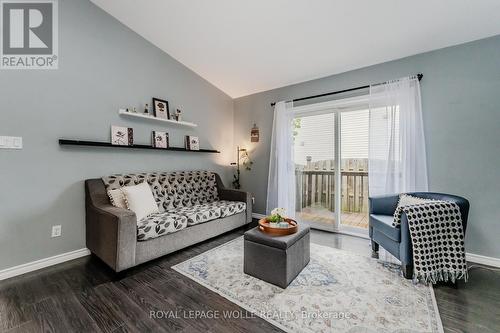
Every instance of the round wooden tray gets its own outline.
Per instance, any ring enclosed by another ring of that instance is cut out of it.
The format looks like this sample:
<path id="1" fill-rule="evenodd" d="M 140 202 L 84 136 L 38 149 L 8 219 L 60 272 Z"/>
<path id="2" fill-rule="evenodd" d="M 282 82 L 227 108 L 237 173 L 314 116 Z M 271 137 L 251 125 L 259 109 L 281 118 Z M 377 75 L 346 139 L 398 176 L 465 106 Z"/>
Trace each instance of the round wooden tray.
<path id="1" fill-rule="evenodd" d="M 289 222 L 289 227 L 287 228 L 278 228 L 270 226 L 269 222 L 268 222 L 267 218 L 264 218 L 259 220 L 259 230 L 260 230 L 265 233 L 276 236 L 280 236 L 289 235 L 297 232 L 298 228 L 297 223 L 296 221 L 288 218 L 285 218 L 285 222 Z"/>

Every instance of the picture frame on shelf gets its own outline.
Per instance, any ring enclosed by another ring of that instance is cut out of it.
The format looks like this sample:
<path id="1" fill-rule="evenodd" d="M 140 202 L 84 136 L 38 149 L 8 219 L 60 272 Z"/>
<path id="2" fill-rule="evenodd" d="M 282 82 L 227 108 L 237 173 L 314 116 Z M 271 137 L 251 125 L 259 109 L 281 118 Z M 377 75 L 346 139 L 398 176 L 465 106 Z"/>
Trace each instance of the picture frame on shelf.
<path id="1" fill-rule="evenodd" d="M 158 118 L 161 119 L 171 119 L 169 109 L 169 105 L 168 101 L 157 98 L 153 98 L 153 115 Z"/>
<path id="2" fill-rule="evenodd" d="M 199 139 L 199 137 L 186 135 L 188 136 L 185 137 L 185 148 L 188 150 L 200 150 Z"/>
<path id="3" fill-rule="evenodd" d="M 166 149 L 169 148 L 169 134 L 166 132 L 156 131 L 152 131 L 152 146 L 156 148 L 162 148 Z"/>
<path id="4" fill-rule="evenodd" d="M 120 126 L 111 126 L 111 142 L 113 145 L 126 146 L 132 146 L 133 144 L 133 128 L 124 127 Z"/>

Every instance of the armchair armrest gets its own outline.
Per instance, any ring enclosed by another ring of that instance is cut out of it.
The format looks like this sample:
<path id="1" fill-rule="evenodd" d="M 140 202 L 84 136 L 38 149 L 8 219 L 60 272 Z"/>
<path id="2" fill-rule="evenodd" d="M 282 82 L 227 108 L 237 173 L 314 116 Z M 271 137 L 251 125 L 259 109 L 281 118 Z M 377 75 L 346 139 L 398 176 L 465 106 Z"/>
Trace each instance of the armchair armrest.
<path id="1" fill-rule="evenodd" d="M 90 251 L 96 255 L 113 269 L 117 272 L 124 270 L 135 265 L 135 257 L 137 237 L 137 219 L 135 213 L 129 210 L 112 206 L 107 198 L 104 185 L 100 179 L 85 181 L 86 195 L 86 244 Z"/>
<path id="2" fill-rule="evenodd" d="M 246 202 L 246 222 L 249 223 L 252 221 L 252 195 L 248 192 L 237 190 L 223 188 L 219 188 L 219 196 L 222 200 Z"/>
<path id="3" fill-rule="evenodd" d="M 393 215 L 397 207 L 399 196 L 397 195 L 384 195 L 380 196 L 375 196 L 369 197 L 369 204 L 370 214 L 389 215 Z"/>

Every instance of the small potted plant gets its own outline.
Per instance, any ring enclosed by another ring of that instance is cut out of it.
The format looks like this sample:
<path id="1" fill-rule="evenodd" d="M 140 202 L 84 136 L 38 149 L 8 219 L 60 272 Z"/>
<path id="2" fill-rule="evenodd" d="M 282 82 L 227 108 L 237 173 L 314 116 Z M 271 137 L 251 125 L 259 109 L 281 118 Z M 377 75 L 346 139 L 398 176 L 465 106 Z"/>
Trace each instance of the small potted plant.
<path id="1" fill-rule="evenodd" d="M 283 208 L 276 208 L 272 210 L 270 215 L 263 218 L 259 220 L 258 226 L 260 230 L 265 233 L 270 234 L 274 236 L 282 236 L 289 235 L 295 233 L 298 229 L 297 222 L 291 218 L 286 216 L 286 210 Z"/>
<path id="2" fill-rule="evenodd" d="M 284 208 L 276 208 L 271 211 L 271 214 L 267 219 L 271 227 L 273 227 L 278 228 L 281 222 L 285 222 L 286 215 L 285 217 L 286 212 Z"/>

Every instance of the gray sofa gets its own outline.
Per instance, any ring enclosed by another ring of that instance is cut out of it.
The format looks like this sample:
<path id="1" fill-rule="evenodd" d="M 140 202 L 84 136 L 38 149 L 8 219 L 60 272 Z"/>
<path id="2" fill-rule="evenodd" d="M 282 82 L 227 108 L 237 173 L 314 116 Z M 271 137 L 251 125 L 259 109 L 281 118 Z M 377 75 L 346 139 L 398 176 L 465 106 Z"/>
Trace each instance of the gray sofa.
<path id="1" fill-rule="evenodd" d="M 85 181 L 86 205 L 86 245 L 89 250 L 117 272 L 121 271 L 216 236 L 252 222 L 252 200 L 249 193 L 225 188 L 218 174 L 205 171 L 186 171 L 182 172 L 148 173 L 109 176 L 101 179 L 90 179 Z M 141 221 L 137 221 L 135 213 L 127 209 L 114 207 L 111 203 L 107 193 L 109 189 L 138 184 L 146 181 L 150 186 L 160 211 Z"/>

